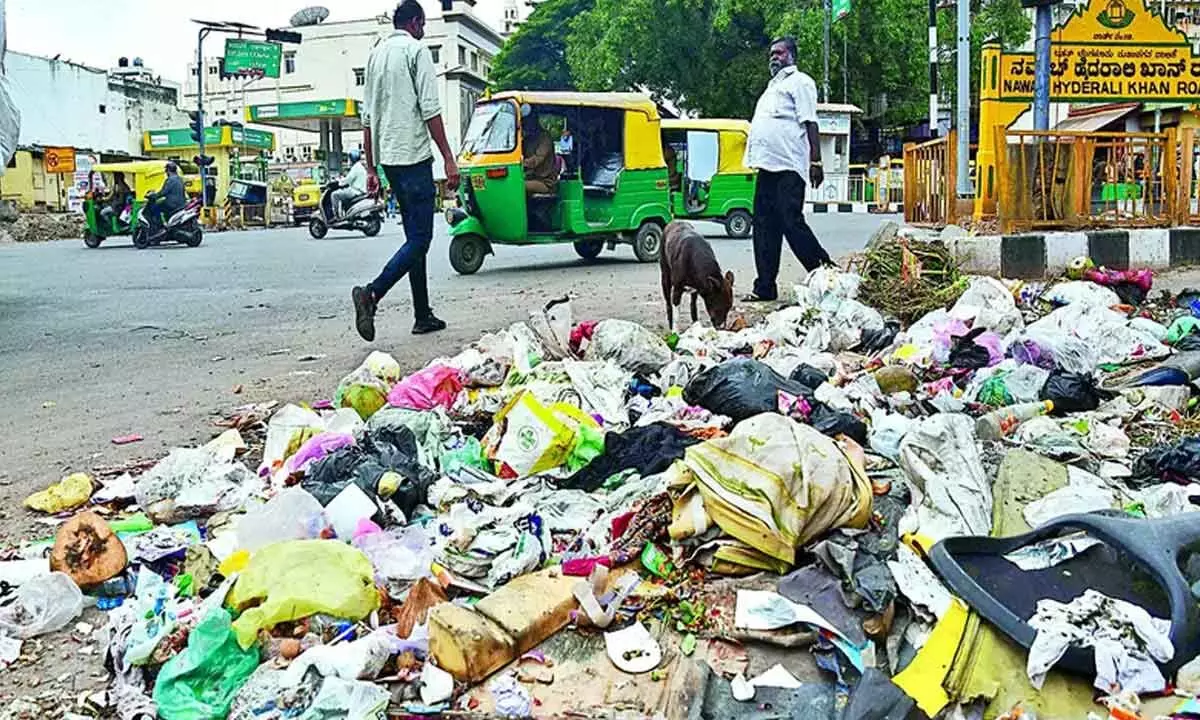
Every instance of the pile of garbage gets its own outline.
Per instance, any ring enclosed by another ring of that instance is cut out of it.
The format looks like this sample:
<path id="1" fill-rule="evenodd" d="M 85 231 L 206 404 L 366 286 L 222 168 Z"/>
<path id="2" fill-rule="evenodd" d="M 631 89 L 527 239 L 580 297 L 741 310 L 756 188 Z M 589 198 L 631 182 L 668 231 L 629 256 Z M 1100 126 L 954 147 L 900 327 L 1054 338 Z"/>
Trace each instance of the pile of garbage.
<path id="1" fill-rule="evenodd" d="M 83 237 L 86 225 L 84 215 L 76 213 L 20 212 L 10 203 L 2 203 L 0 207 L 0 244 L 11 242 L 40 242 L 64 239 L 75 239 Z"/>
<path id="2" fill-rule="evenodd" d="M 241 411 L 209 444 L 176 450 L 145 469 L 100 480 L 79 472 L 26 499 L 29 509 L 61 519 L 55 536 L 27 544 L 0 563 L 0 662 L 16 662 L 24 641 L 65 628 L 91 605 L 101 610 L 110 691 L 90 700 L 94 711 L 124 718 L 365 718 L 454 714 L 468 717 L 740 717 L 1019 717 L 1192 717 L 1200 702 L 1199 559 L 1187 554 L 1200 538 L 1200 441 L 1192 385 L 1200 373 L 1200 293 L 1151 301 L 1149 272 L 1112 272 L 1080 260 L 1073 280 L 1032 284 L 970 276 L 956 299 L 905 324 L 860 301 L 861 276 L 825 268 L 812 273 L 791 304 L 734 333 L 697 325 L 669 337 L 620 319 L 578 320 L 562 299 L 408 375 L 388 354 L 373 352 L 320 403 Z"/>

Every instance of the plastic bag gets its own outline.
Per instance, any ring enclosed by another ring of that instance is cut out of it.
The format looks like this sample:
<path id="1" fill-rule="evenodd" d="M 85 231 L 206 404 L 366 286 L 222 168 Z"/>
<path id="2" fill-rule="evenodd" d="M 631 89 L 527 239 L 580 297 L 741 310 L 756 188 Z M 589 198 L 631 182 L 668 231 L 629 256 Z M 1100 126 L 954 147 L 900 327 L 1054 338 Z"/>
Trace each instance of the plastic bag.
<path id="1" fill-rule="evenodd" d="M 450 360 L 447 364 L 460 370 L 464 386 L 476 388 L 483 387 L 498 387 L 504 383 L 513 364 L 514 348 L 512 337 L 507 332 L 498 334 L 486 334 L 479 340 Z"/>
<path id="2" fill-rule="evenodd" d="M 323 417 L 311 409 L 288 404 L 275 413 L 268 423 L 267 435 L 264 444 L 263 460 L 259 468 L 259 474 L 273 474 L 283 468 L 285 461 L 311 437 L 322 432 L 355 433 L 364 426 L 358 413 L 350 408 L 343 408 Z"/>
<path id="3" fill-rule="evenodd" d="M 694 378 L 685 388 L 684 399 L 689 403 L 732 418 L 736 422 L 766 412 L 776 411 L 778 406 L 778 392 L 782 390 L 796 396 L 806 398 L 810 403 L 814 402 L 811 390 L 798 382 L 788 380 L 761 362 L 744 358 L 736 358 L 704 371 Z"/>
<path id="4" fill-rule="evenodd" d="M 391 696 L 387 688 L 370 682 L 345 680 L 338 678 L 327 678 L 322 681 L 319 692 L 313 702 L 297 720 L 376 720 L 386 715 Z"/>
<path id="5" fill-rule="evenodd" d="M 85 473 L 75 473 L 65 477 L 58 482 L 41 491 L 33 493 L 25 499 L 24 504 L 29 509 L 52 514 L 76 508 L 86 503 L 91 496 L 94 489 L 93 480 Z"/>
<path id="6" fill-rule="evenodd" d="M 155 683 L 153 697 L 158 707 L 159 716 L 167 720 L 220 720 L 227 717 L 235 695 L 242 685 L 259 666 L 258 648 L 242 649 L 231 632 L 230 613 L 219 607 L 209 611 L 189 634 L 187 648 L 164 663 Z"/>
<path id="7" fill-rule="evenodd" d="M 1068 281 L 1056 285 L 1048 289 L 1043 297 L 1055 305 L 1079 304 L 1107 308 L 1121 303 L 1120 297 L 1112 290 L 1088 281 Z"/>
<path id="8" fill-rule="evenodd" d="M 218 512 L 236 510 L 243 506 L 259 485 L 258 479 L 241 462 L 231 462 L 232 449 L 202 447 L 198 448 L 175 448 L 162 460 L 136 480 L 134 488 L 136 501 L 156 523 L 171 524 L 189 519 L 206 517 Z"/>
<path id="9" fill-rule="evenodd" d="M 353 544 L 367 556 L 374 567 L 375 577 L 381 582 L 407 582 L 431 575 L 430 567 L 435 558 L 435 553 L 426 530 L 421 525 L 413 524 L 378 532 L 368 533 L 355 538 Z"/>
<path id="10" fill-rule="evenodd" d="M 822 403 L 817 403 L 813 408 L 809 421 L 813 427 L 822 433 L 831 437 L 844 435 L 863 445 L 867 444 L 867 428 L 864 422 L 849 412 L 834 410 Z"/>
<path id="11" fill-rule="evenodd" d="M 1101 401 L 1100 391 L 1091 375 L 1076 374 L 1055 370 L 1048 377 L 1039 394 L 1039 399 L 1052 401 L 1054 405 L 1054 413 L 1058 415 L 1096 410 Z"/>
<path id="12" fill-rule="evenodd" d="M 659 371 L 673 358 L 673 354 L 664 341 L 649 330 L 635 323 L 616 319 L 608 319 L 597 324 L 590 343 L 585 354 L 585 360 L 611 360 L 630 373 L 645 376 L 649 376 Z"/>
<path id="13" fill-rule="evenodd" d="M 241 614 L 233 625 L 240 645 L 245 649 L 253 645 L 260 630 L 269 629 L 278 624 L 320 613 L 343 619 L 360 620 L 378 607 L 379 597 L 374 585 L 374 569 L 369 559 L 360 551 L 340 542 L 329 540 L 298 540 L 268 545 L 255 553 L 229 593 L 226 604 Z"/>
<path id="14" fill-rule="evenodd" d="M 906 416 L 899 413 L 888 413 L 882 410 L 877 410 L 871 414 L 871 428 L 869 438 L 870 447 L 875 452 L 893 461 L 897 461 L 900 454 L 900 446 L 904 436 L 911 429 L 914 421 Z"/>
<path id="15" fill-rule="evenodd" d="M 354 436 L 343 433 L 323 432 L 311 437 L 284 463 L 289 474 L 307 470 L 308 466 L 335 451 L 354 444 Z"/>
<path id="16" fill-rule="evenodd" d="M 828 375 L 820 370 L 806 363 L 801 362 L 790 374 L 789 379 L 814 390 L 829 380 Z"/>
<path id="17" fill-rule="evenodd" d="M 353 409 L 364 422 L 387 404 L 387 396 L 391 386 L 379 379 L 366 367 L 359 367 L 340 380 L 333 397 L 333 403 L 336 407 Z"/>
<path id="18" fill-rule="evenodd" d="M 352 482 L 370 496 L 392 501 L 407 517 L 411 516 L 417 506 L 425 502 L 429 485 L 436 479 L 435 474 L 418 462 L 418 450 L 414 434 L 406 427 L 379 427 L 374 432 L 364 433 L 357 444 L 337 451 L 310 466 L 301 486 L 326 506 Z"/>
<path id="19" fill-rule="evenodd" d="M 527 324 L 541 342 L 548 353 L 545 359 L 560 360 L 571 356 L 570 343 L 573 320 L 569 296 L 551 301 L 540 311 L 530 312 Z"/>
<path id="20" fill-rule="evenodd" d="M 971 278 L 969 286 L 950 309 L 949 314 L 954 318 L 970 323 L 973 328 L 983 328 L 1002 335 L 1025 326 L 1020 312 L 1017 308 L 1012 294 L 1004 284 L 995 278 L 984 276 L 976 276 Z"/>
<path id="21" fill-rule="evenodd" d="M 19 586 L 11 602 L 0 609 L 0 633 L 16 639 L 27 639 L 58 630 L 64 627 L 82 612 L 83 597 L 79 588 L 69 576 L 59 571 L 33 577 Z"/>
<path id="22" fill-rule="evenodd" d="M 422 466 L 436 472 L 439 467 L 439 460 L 447 443 L 457 432 L 447 414 L 440 408 L 430 411 L 420 411 L 391 407 L 387 407 L 372 417 L 367 424 L 366 433 L 374 435 L 395 431 L 400 428 L 406 428 L 411 431 L 416 441 L 418 452 L 418 460 Z"/>
<path id="23" fill-rule="evenodd" d="M 985 332 L 985 328 L 979 327 L 968 331 L 965 335 L 953 337 L 947 360 L 952 367 L 968 369 L 979 369 L 989 366 L 990 355 L 988 349 L 982 345 L 977 343 L 976 339 Z"/>
<path id="24" fill-rule="evenodd" d="M 327 524 L 322 505 L 309 493 L 302 488 L 290 487 L 283 490 L 264 504 L 251 509 L 239 519 L 237 527 L 238 548 L 253 551 L 272 543 L 291 540 L 318 538 Z"/>
<path id="25" fill-rule="evenodd" d="M 900 323 L 893 319 L 885 319 L 883 327 L 878 329 L 863 332 L 860 340 L 859 351 L 868 354 L 872 354 L 888 348 L 894 341 L 900 330 Z"/>
<path id="26" fill-rule="evenodd" d="M 963 414 L 940 413 L 926 418 L 914 424 L 900 444 L 900 464 L 908 477 L 915 500 L 905 517 L 907 524 L 901 531 L 917 531 L 935 540 L 954 535 L 989 535 L 991 528 L 993 499 L 991 486 L 984 471 L 975 438 L 975 421 Z"/>
<path id="27" fill-rule="evenodd" d="M 444 364 L 433 364 L 405 378 L 396 384 L 387 395 L 390 406 L 418 410 L 430 410 L 436 407 L 448 409 L 453 406 L 463 386 L 459 370 Z"/>
<path id="28" fill-rule="evenodd" d="M 494 424 L 482 441 L 488 458 L 504 463 L 518 478 L 564 466 L 578 446 L 584 454 L 593 457 L 598 453 L 595 446 L 599 435 L 599 452 L 603 450 L 602 435 L 596 422 L 577 408 L 561 402 L 548 406 L 541 404 L 529 391 L 523 391 L 495 416 Z M 582 433 L 585 428 L 594 432 Z"/>

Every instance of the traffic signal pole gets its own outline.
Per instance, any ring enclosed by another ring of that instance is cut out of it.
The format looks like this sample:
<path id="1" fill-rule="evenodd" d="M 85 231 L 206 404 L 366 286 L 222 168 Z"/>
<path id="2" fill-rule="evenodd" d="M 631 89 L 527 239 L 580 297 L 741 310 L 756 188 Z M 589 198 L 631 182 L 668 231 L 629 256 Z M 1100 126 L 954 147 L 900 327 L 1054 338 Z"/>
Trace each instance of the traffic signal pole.
<path id="1" fill-rule="evenodd" d="M 198 34 L 197 61 L 197 117 L 201 126 L 198 142 L 199 157 L 202 161 L 205 156 L 204 107 L 204 94 L 203 85 L 206 75 L 204 66 L 203 45 L 204 40 L 209 31 L 208 27 L 202 27 Z M 203 163 L 199 166 L 201 193 L 200 191 L 201 208 L 206 207 L 207 197 L 207 170 Z"/>

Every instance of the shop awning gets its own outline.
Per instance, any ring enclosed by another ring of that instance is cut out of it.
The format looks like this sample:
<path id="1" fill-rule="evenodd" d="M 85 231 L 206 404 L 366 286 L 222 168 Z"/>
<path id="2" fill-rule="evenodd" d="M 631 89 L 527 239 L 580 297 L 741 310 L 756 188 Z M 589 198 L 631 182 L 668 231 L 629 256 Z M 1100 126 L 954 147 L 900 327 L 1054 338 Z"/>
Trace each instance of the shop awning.
<path id="1" fill-rule="evenodd" d="M 1083 115 L 1068 117 L 1056 125 L 1054 131 L 1076 131 L 1091 132 L 1098 131 L 1110 124 L 1118 121 L 1137 110 L 1139 106 L 1135 104 L 1100 111 Z"/>
<path id="2" fill-rule="evenodd" d="M 340 119 L 342 131 L 356 131 L 362 129 L 357 101 L 349 98 L 327 100 L 270 104 L 247 106 L 244 110 L 244 120 L 249 123 L 314 132 L 319 132 L 323 120 Z"/>

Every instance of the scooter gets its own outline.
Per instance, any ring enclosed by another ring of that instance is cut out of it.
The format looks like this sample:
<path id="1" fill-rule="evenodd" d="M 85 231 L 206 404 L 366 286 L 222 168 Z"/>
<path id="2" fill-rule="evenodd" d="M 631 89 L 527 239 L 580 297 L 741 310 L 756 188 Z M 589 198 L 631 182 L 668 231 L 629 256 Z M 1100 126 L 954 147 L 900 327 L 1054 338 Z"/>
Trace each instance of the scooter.
<path id="1" fill-rule="evenodd" d="M 174 213 L 158 229 L 152 229 L 150 220 L 151 208 L 150 204 L 139 213 L 132 237 L 134 246 L 139 249 L 144 249 L 153 245 L 158 245 L 165 241 L 172 241 L 185 244 L 190 247 L 195 247 L 201 244 L 203 233 L 198 219 L 200 211 L 200 199 L 192 199 L 183 209 Z"/>
<path id="2" fill-rule="evenodd" d="M 324 186 L 319 203 L 309 223 L 310 234 L 315 239 L 324 238 L 330 229 L 345 229 L 360 230 L 368 237 L 374 237 L 381 231 L 385 207 L 384 203 L 367 194 L 359 195 L 352 200 L 345 214 L 339 216 L 334 207 L 333 192 L 341 188 L 342 184 L 338 181 L 331 181 Z"/>

